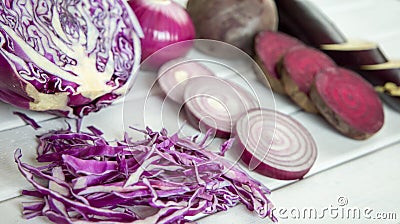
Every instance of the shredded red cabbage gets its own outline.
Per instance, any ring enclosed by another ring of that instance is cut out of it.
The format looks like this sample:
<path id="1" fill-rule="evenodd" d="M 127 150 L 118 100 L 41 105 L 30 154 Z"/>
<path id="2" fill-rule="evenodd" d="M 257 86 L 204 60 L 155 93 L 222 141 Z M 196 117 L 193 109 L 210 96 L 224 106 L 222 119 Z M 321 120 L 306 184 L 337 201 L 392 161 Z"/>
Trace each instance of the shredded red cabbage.
<path id="1" fill-rule="evenodd" d="M 218 155 L 206 149 L 204 140 L 196 142 L 196 138 L 180 138 L 177 133 L 169 137 L 165 129 L 155 132 L 148 128 L 144 131 L 145 139 L 135 142 L 126 135 L 123 141 L 110 143 L 104 139 L 100 130 L 90 126 L 91 133 L 75 132 L 69 129 L 52 131 L 38 137 L 38 161 L 47 163 L 37 168 L 21 161 L 22 154 L 19 148 L 15 153 L 15 160 L 20 171 L 35 189 L 22 191 L 23 195 L 34 197 L 38 200 L 23 203 L 23 216 L 28 219 L 44 215 L 51 221 L 57 223 L 169 223 L 184 223 L 190 217 L 202 213 L 211 214 L 242 203 L 250 210 L 254 211 L 262 218 L 268 217 L 276 221 L 271 211 L 273 206 L 267 196 L 271 193 L 264 185 L 248 176 L 244 171 L 221 156 L 233 144 L 231 139 L 221 146 L 221 151 Z"/>
<path id="2" fill-rule="evenodd" d="M 35 121 L 35 120 L 31 118 L 27 115 L 21 112 L 14 111 L 13 114 L 16 115 L 22 119 L 25 123 L 29 125 L 36 130 L 42 127 Z"/>

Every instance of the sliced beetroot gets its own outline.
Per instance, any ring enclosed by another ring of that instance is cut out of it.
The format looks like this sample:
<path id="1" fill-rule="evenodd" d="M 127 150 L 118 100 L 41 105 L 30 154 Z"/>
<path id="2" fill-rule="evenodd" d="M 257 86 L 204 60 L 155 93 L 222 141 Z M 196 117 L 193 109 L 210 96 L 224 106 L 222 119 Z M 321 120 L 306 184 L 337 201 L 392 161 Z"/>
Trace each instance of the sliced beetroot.
<path id="1" fill-rule="evenodd" d="M 279 20 L 279 30 L 294 36 L 309 45 L 323 50 L 340 66 L 356 69 L 363 65 L 371 65 L 384 63 L 388 61 L 383 52 L 376 43 L 366 41 L 348 40 L 335 24 L 320 10 L 311 1 L 295 1 L 277 0 L 275 2 L 278 8 Z"/>
<path id="2" fill-rule="evenodd" d="M 286 52 L 293 47 L 297 46 L 301 46 L 304 44 L 297 39 L 280 32 L 264 31 L 256 35 L 255 44 L 256 60 L 259 65 L 264 73 L 271 87 L 271 89 L 278 93 L 285 93 L 283 86 L 280 80 L 280 77 L 277 66 L 279 61 Z"/>
<path id="3" fill-rule="evenodd" d="M 212 130 L 215 136 L 223 138 L 229 138 L 236 122 L 242 114 L 251 109 L 258 108 L 259 106 L 257 99 L 247 91 L 240 86 L 229 81 L 216 77 L 198 77 L 188 81 L 184 94 L 185 104 L 184 108 L 190 124 L 194 127 L 202 131 Z"/>
<path id="4" fill-rule="evenodd" d="M 377 132 L 382 128 L 384 121 L 384 116 L 383 107 L 379 97 L 372 86 L 357 74 L 349 70 L 342 68 L 329 68 L 319 73 L 315 78 L 315 83 L 311 89 L 310 96 L 312 100 L 320 112 L 333 127 L 335 127 L 338 131 L 351 138 L 362 140 L 368 138 Z"/>
<path id="5" fill-rule="evenodd" d="M 253 110 L 242 116 L 238 121 L 236 125 L 234 135 L 235 141 L 232 150 L 250 169 L 268 177 L 285 180 L 300 179 L 308 172 L 316 160 L 317 154 L 317 148 L 314 140 L 311 135 L 303 125 L 288 115 L 273 110 L 263 109 L 258 110 Z"/>
<path id="6" fill-rule="evenodd" d="M 275 0 L 278 9 L 279 21 L 279 30 L 294 36 L 307 44 L 323 50 L 340 66 L 349 68 L 363 76 L 375 86 L 375 81 L 382 82 L 389 76 L 391 80 L 393 77 L 393 72 L 386 68 L 378 68 L 379 71 L 372 71 L 375 75 L 370 74 L 369 69 L 364 70 L 364 65 L 373 66 L 390 63 L 390 58 L 387 58 L 381 48 L 375 43 L 349 41 L 330 19 L 310 1 Z M 386 94 L 382 94 L 382 99 L 395 110 L 400 112 L 400 101 L 399 97 L 394 97 Z M 397 75 L 397 79 L 400 80 L 400 75 Z M 381 76 L 375 73 L 383 74 Z"/>
<path id="7" fill-rule="evenodd" d="M 184 91 L 187 81 L 194 77 L 205 76 L 214 76 L 214 73 L 204 65 L 198 62 L 189 59 L 179 58 L 170 61 L 166 63 L 159 69 L 158 74 L 158 82 L 161 88 L 164 92 L 168 98 L 180 104 L 184 103 L 183 95 Z"/>
<path id="8" fill-rule="evenodd" d="M 291 98 L 296 103 L 307 112 L 318 113 L 318 112 L 308 95 L 316 74 L 322 70 L 331 67 L 336 66 L 333 60 L 332 60 L 324 53 L 316 49 L 308 47 L 296 47 L 287 52 L 282 59 L 282 67 L 281 72 L 283 84 L 286 92 Z"/>

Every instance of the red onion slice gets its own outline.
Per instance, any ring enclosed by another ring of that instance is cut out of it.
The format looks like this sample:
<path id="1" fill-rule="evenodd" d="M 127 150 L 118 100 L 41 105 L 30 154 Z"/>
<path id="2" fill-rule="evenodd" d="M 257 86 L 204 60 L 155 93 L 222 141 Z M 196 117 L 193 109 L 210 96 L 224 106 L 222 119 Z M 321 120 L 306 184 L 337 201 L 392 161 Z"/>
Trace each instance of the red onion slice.
<path id="1" fill-rule="evenodd" d="M 188 59 L 181 58 L 173 60 L 166 63 L 159 69 L 158 74 L 158 82 L 161 88 L 164 92 L 168 98 L 182 105 L 184 102 L 183 95 L 187 81 L 194 77 L 207 76 L 214 76 L 214 73 L 204 65 L 198 62 Z"/>
<path id="2" fill-rule="evenodd" d="M 300 179 L 308 172 L 316 160 L 317 154 L 317 147 L 311 135 L 302 124 L 289 116 L 273 110 L 263 109 L 258 110 L 253 110 L 243 115 L 238 121 L 235 128 L 235 133 L 236 143 L 233 149 L 244 163 L 248 165 L 250 169 L 269 177 L 284 180 Z"/>
<path id="3" fill-rule="evenodd" d="M 202 129 L 211 130 L 215 131 L 215 136 L 223 138 L 228 138 L 232 132 L 234 125 L 241 115 L 251 109 L 258 108 L 259 106 L 258 102 L 254 96 L 238 85 L 226 80 L 216 77 L 197 77 L 189 81 L 184 92 L 185 105 L 184 107 L 188 118 L 191 125 L 203 131 Z"/>

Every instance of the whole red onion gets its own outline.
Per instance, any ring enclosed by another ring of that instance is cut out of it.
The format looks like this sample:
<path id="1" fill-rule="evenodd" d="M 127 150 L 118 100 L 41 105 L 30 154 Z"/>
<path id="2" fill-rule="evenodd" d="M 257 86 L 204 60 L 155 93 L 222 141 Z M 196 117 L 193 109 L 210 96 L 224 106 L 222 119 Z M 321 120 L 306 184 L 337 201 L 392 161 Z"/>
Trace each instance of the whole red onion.
<path id="1" fill-rule="evenodd" d="M 145 67 L 149 67 L 156 69 L 164 63 L 172 59 L 184 56 L 190 49 L 192 45 L 192 41 L 186 41 L 195 39 L 195 30 L 192 21 L 184 7 L 171 0 L 132 0 L 128 2 L 138 18 L 144 33 L 144 37 L 141 41 L 142 51 L 142 61 Z M 161 51 L 157 52 L 159 50 L 170 45 L 171 46 Z M 171 45 L 179 42 L 183 42 L 177 45 Z M 145 61 L 148 57 L 150 60 Z"/>

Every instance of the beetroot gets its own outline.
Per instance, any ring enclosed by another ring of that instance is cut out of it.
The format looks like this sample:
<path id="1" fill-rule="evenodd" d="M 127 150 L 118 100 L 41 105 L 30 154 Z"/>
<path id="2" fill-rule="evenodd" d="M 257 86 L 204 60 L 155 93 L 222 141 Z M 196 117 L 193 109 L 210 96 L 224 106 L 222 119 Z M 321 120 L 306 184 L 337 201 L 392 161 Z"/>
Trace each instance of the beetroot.
<path id="1" fill-rule="evenodd" d="M 279 21 L 279 30 L 295 37 L 309 45 L 321 49 L 335 61 L 337 65 L 351 69 L 361 75 L 373 85 L 376 85 L 376 82 L 383 83 L 390 82 L 394 79 L 400 80 L 400 72 L 395 70 L 400 70 L 400 66 L 389 68 L 385 66 L 392 61 L 387 57 L 378 44 L 366 41 L 356 41 L 348 40 L 338 27 L 320 10 L 311 2 L 307 1 L 274 0 L 278 9 Z M 400 113 L 400 101 L 399 97 L 389 95 L 382 92 L 381 97 L 387 104 Z"/>
<path id="2" fill-rule="evenodd" d="M 314 84 L 311 89 L 310 96 L 315 105 L 328 122 L 340 132 L 349 137 L 359 140 L 367 139 L 380 130 L 384 122 L 384 116 L 383 107 L 379 97 L 370 83 L 361 78 L 358 74 L 346 69 L 337 67 L 339 68 L 330 68 L 320 72 L 316 75 Z"/>
<path id="3" fill-rule="evenodd" d="M 261 68 L 269 83 L 271 89 L 278 93 L 285 93 L 283 86 L 280 80 L 280 76 L 277 70 L 280 69 L 276 66 L 284 54 L 291 48 L 297 46 L 303 45 L 303 43 L 296 39 L 290 36 L 280 32 L 264 31 L 259 33 L 256 37 L 255 42 L 255 51 L 256 55 L 255 59 Z"/>
<path id="4" fill-rule="evenodd" d="M 278 22 L 278 15 L 274 0 L 189 0 L 187 4 L 187 10 L 195 26 L 197 39 L 209 39 L 216 40 L 228 43 L 242 50 L 252 56 L 254 53 L 254 39 L 256 34 L 264 30 L 277 30 Z M 220 55 L 219 48 L 205 47 L 202 51 L 213 55 Z"/>
<path id="5" fill-rule="evenodd" d="M 308 95 L 315 76 L 319 71 L 327 68 L 335 66 L 335 63 L 326 55 L 322 52 L 316 49 L 308 47 L 297 47 L 293 48 L 286 53 L 282 59 L 282 67 L 281 71 L 282 79 L 285 91 L 292 99 L 295 102 L 306 111 L 309 112 L 318 113 L 318 111 L 313 104 Z"/>
<path id="6" fill-rule="evenodd" d="M 353 69 L 357 69 L 364 65 L 372 65 L 384 63 L 388 61 L 384 54 L 377 44 L 369 41 L 360 41 L 348 40 L 335 24 L 320 10 L 311 2 L 307 1 L 299 1 L 277 0 L 275 2 L 277 6 L 279 15 L 279 30 L 295 37 L 309 45 L 321 49 L 331 57 L 338 65 Z"/>

